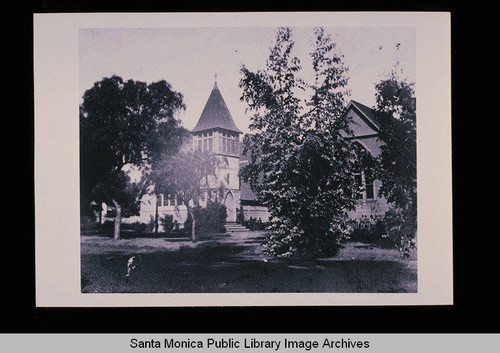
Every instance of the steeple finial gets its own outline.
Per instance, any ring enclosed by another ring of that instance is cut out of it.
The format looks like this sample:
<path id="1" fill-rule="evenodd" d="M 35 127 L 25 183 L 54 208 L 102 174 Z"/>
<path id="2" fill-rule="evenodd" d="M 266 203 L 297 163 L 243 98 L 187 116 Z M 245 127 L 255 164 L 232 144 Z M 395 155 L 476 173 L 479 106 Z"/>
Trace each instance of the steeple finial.
<path id="1" fill-rule="evenodd" d="M 214 77 L 215 84 L 217 84 L 217 72 L 216 74 L 215 72 Z"/>

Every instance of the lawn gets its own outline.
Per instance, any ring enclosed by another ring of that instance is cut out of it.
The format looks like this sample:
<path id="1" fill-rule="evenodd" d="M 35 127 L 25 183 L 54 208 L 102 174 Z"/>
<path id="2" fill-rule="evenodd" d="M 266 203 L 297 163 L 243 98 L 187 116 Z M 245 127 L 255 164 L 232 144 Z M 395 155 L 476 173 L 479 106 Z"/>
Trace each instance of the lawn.
<path id="1" fill-rule="evenodd" d="M 401 259 L 396 249 L 384 249 L 360 243 L 348 243 L 335 257 L 310 260 L 273 258 L 264 256 L 260 250 L 264 234 L 260 232 L 250 232 L 234 236 L 220 235 L 202 238 L 195 243 L 185 239 L 147 238 L 114 240 L 106 237 L 92 236 L 81 236 L 82 293 L 246 293 L 290 292 L 373 293 L 415 293 L 417 289 L 417 258 Z M 140 255 L 141 261 L 128 280 L 125 277 L 127 270 L 127 260 L 134 255 Z"/>

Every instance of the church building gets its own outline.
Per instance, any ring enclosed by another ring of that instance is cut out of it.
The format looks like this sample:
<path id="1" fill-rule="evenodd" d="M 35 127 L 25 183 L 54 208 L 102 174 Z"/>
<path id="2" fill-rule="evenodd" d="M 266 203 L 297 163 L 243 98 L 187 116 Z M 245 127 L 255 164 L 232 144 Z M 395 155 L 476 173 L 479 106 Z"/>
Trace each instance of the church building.
<path id="1" fill-rule="evenodd" d="M 258 203 L 256 196 L 248 184 L 243 182 L 238 175 L 239 169 L 249 162 L 249 158 L 242 153 L 243 132 L 237 127 L 217 85 L 216 81 L 196 125 L 191 132 L 191 148 L 196 151 L 206 151 L 211 152 L 219 158 L 221 165 L 216 180 L 212 181 L 201 204 L 203 206 L 212 195 L 227 207 L 227 222 L 235 222 L 238 210 L 242 210 L 246 220 L 252 217 L 266 222 L 270 219 L 267 208 Z M 380 147 L 381 143 L 378 139 L 379 125 L 369 107 L 355 101 L 351 101 L 348 106 L 347 113 L 352 120 L 352 129 L 354 133 L 354 141 L 376 157 L 380 154 Z M 140 208 L 140 222 L 149 223 L 154 218 L 157 205 L 160 218 L 166 214 L 172 215 L 181 227 L 187 218 L 187 209 L 172 195 L 148 195 L 142 198 Z M 381 184 L 376 180 L 368 180 L 362 171 L 357 176 L 364 186 L 364 191 L 360 193 L 357 207 L 355 211 L 350 212 L 350 217 L 355 218 L 383 215 L 387 209 L 386 200 L 378 196 L 378 190 Z"/>
<path id="2" fill-rule="evenodd" d="M 212 190 L 207 190 L 217 194 L 222 193 L 222 201 L 227 209 L 227 222 L 236 222 L 236 210 L 239 206 L 240 200 L 239 160 L 240 160 L 241 148 L 240 136 L 242 132 L 236 125 L 219 90 L 216 81 L 207 102 L 195 127 L 191 132 L 192 136 L 192 146 L 193 150 L 202 152 L 207 151 L 216 155 L 219 159 L 220 164 L 217 177 L 211 186 Z"/>

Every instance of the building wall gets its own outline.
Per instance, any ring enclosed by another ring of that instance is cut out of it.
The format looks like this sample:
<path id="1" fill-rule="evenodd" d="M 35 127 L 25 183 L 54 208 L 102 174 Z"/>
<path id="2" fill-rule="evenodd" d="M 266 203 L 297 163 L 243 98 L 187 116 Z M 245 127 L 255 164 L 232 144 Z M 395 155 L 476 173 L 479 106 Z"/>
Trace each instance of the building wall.
<path id="1" fill-rule="evenodd" d="M 240 142 L 238 133 L 234 133 L 230 134 L 225 132 L 215 130 L 207 132 L 199 132 L 192 135 L 192 148 L 196 151 L 215 153 L 219 160 L 218 172 L 216 177 L 209 178 L 209 188 L 213 189 L 217 189 L 221 187 L 231 190 L 239 190 L 239 180 L 238 176 L 239 170 Z"/>
<path id="2" fill-rule="evenodd" d="M 166 215 L 173 215 L 173 220 L 179 223 L 180 228 L 182 228 L 187 218 L 188 214 L 186 206 L 182 205 L 177 205 L 177 201 L 172 204 L 167 200 L 167 196 L 163 198 L 164 203 L 163 206 L 158 206 L 158 213 L 160 218 Z M 141 200 L 139 221 L 146 224 L 150 222 L 155 219 L 157 196 L 155 195 L 144 195 Z"/>
<path id="3" fill-rule="evenodd" d="M 188 215 L 187 206 L 177 204 L 177 200 L 173 200 L 173 204 L 166 196 L 151 194 L 153 195 L 144 195 L 141 200 L 140 209 L 140 216 L 135 217 L 134 221 L 138 221 L 146 224 L 154 220 L 156 211 L 156 203 L 158 199 L 162 199 L 158 208 L 158 214 L 160 218 L 166 215 L 173 215 L 173 220 L 179 223 L 180 228 L 183 228 L 184 223 L 187 219 Z M 228 193 L 232 194 L 234 201 L 232 211 L 228 210 L 228 216 L 232 216 L 233 222 L 236 218 L 236 209 L 239 208 L 240 202 L 240 191 L 236 189 L 229 190 L 225 189 L 221 201 L 223 204 Z M 206 207 L 208 200 L 208 194 L 205 194 L 203 198 L 200 201 L 200 207 Z M 211 197 L 215 197 L 214 193 Z"/>
<path id="4" fill-rule="evenodd" d="M 255 206 L 254 206 L 245 205 L 240 207 L 243 211 L 244 219 L 247 220 L 251 218 L 258 219 L 259 219 L 263 222 L 268 222 L 270 218 L 270 214 L 267 208 L 263 206 Z"/>
<path id="5" fill-rule="evenodd" d="M 372 156 L 377 157 L 380 155 L 382 142 L 378 139 L 378 132 L 369 125 L 354 109 L 350 109 L 347 114 L 352 120 L 351 128 L 354 134 L 354 141 L 359 142 Z M 356 218 L 384 215 L 388 209 L 388 205 L 386 199 L 378 195 L 381 184 L 380 180 L 374 180 L 373 185 L 373 199 L 368 199 L 366 192 L 363 192 L 362 198 L 358 203 L 355 210 L 348 212 L 350 218 Z"/>
<path id="6" fill-rule="evenodd" d="M 367 151 L 369 151 L 372 156 L 377 157 L 380 155 L 381 151 L 380 146 L 381 148 L 381 142 L 379 141 L 377 136 L 369 135 L 370 136 L 365 136 L 355 137 L 354 140 L 355 141 L 359 142 Z"/>
<path id="7" fill-rule="evenodd" d="M 356 219 L 363 217 L 378 216 L 383 216 L 388 209 L 389 209 L 389 205 L 384 197 L 379 197 L 378 192 L 381 185 L 381 181 L 375 180 L 373 185 L 374 187 L 374 199 L 366 199 L 366 192 L 363 193 L 363 198 L 358 202 L 355 211 L 348 211 L 348 217 Z"/>
<path id="8" fill-rule="evenodd" d="M 222 167 L 218 170 L 217 185 L 214 185 L 216 188 L 222 185 L 227 189 L 232 190 L 239 190 L 239 179 L 238 175 L 239 171 L 239 158 L 231 156 L 221 155 L 217 157 L 219 157 Z"/>

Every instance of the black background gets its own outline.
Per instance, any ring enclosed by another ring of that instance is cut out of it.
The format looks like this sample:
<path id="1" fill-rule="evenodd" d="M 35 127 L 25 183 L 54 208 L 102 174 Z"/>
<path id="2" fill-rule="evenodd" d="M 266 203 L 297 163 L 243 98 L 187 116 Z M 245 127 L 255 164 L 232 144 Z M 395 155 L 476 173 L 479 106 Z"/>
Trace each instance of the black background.
<path id="1" fill-rule="evenodd" d="M 132 1 L 42 1 L 24 4 L 5 13 L 5 17 L 14 19 L 4 31 L 6 56 L 15 65 L 23 64 L 19 70 L 4 64 L 5 73 L 14 75 L 9 92 L 14 93 L 13 100 L 3 103 L 13 114 L 4 114 L 3 121 L 15 122 L 17 131 L 12 140 L 7 139 L 8 130 L 4 130 L 4 140 L 9 142 L 4 150 L 14 161 L 4 163 L 5 179 L 5 198 L 3 243 L 0 259 L 0 288 L 3 307 L 0 333 L 486 333 L 499 332 L 498 307 L 498 238 L 500 234 L 494 213 L 498 187 L 494 141 L 488 128 L 497 117 L 494 100 L 489 100 L 483 92 L 488 90 L 478 80 L 482 77 L 488 82 L 491 76 L 480 74 L 481 66 L 488 66 L 487 56 L 493 56 L 494 42 L 484 41 L 492 32 L 486 31 L 488 9 L 477 3 L 460 6 L 449 1 L 382 1 L 338 1 L 332 2 L 298 1 L 282 3 L 247 1 L 243 4 L 213 2 L 172 4 L 168 2 Z M 454 306 L 365 306 L 321 307 L 235 307 L 179 308 L 35 308 L 34 184 L 33 180 L 34 166 L 33 50 L 33 13 L 90 12 L 209 12 L 213 11 L 437 11 L 452 12 L 452 98 L 453 170 Z"/>

